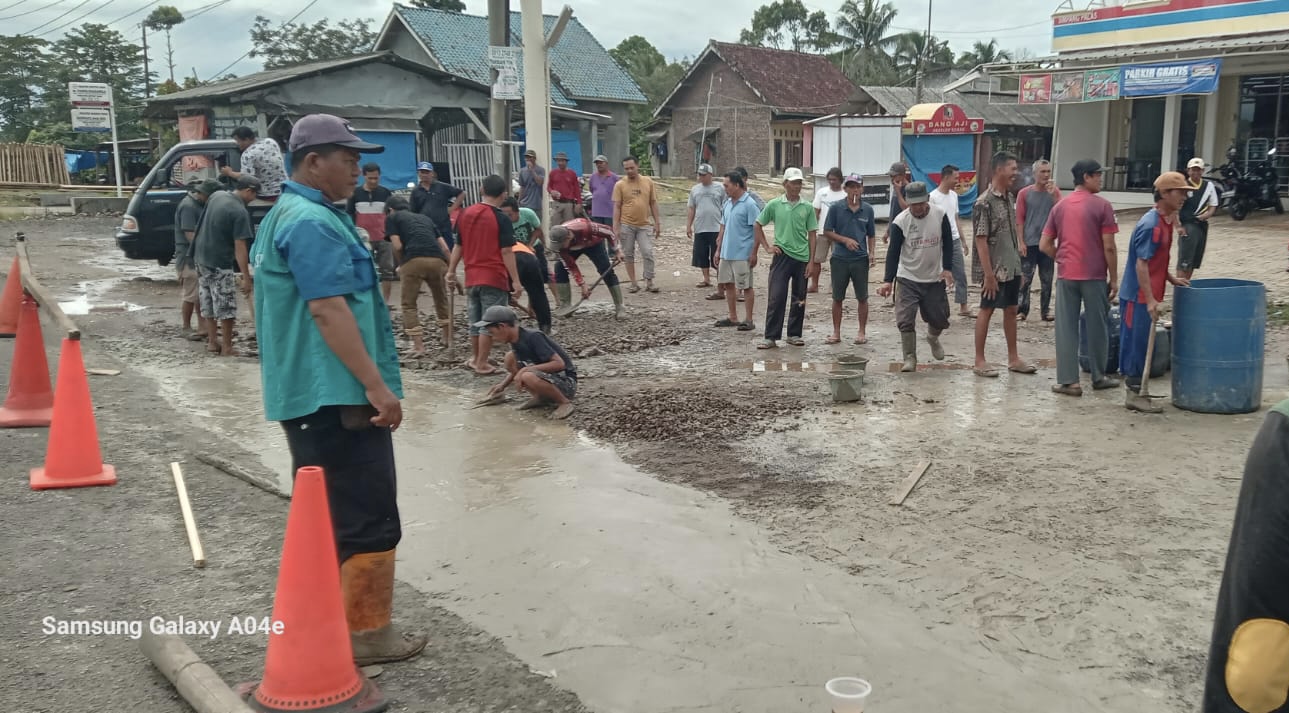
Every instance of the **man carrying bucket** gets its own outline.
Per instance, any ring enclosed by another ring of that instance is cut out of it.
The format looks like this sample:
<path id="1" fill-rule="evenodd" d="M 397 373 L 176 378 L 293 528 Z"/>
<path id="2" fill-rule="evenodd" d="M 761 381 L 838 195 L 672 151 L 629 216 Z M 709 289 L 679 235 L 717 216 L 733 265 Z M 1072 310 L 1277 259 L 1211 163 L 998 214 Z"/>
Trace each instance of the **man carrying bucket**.
<path id="1" fill-rule="evenodd" d="M 1172 275 L 1169 271 L 1169 256 L 1179 218 L 1179 213 L 1190 189 L 1184 176 L 1176 172 L 1166 172 L 1154 181 L 1156 205 L 1139 220 L 1132 234 L 1119 296 L 1121 307 L 1120 346 L 1120 370 L 1125 378 L 1125 387 L 1134 392 L 1139 391 L 1143 373 L 1149 366 L 1146 361 L 1149 339 L 1160 314 L 1167 284 L 1186 286 L 1190 281 Z M 1128 407 L 1137 402 L 1129 397 Z"/>
<path id="2" fill-rule="evenodd" d="M 399 360 L 374 261 L 360 240 L 352 219 L 336 203 L 345 201 L 355 189 L 361 153 L 380 153 L 383 147 L 361 141 L 343 118 L 317 113 L 303 117 L 294 125 L 289 143 L 292 159 L 292 178 L 285 183 L 282 196 L 263 221 L 251 253 L 258 288 L 254 292 L 266 418 L 282 423 L 295 469 L 314 465 L 323 468 L 340 566 L 342 591 L 355 661 L 360 665 L 407 659 L 420 653 L 428 642 L 424 635 L 407 636 L 394 631 L 391 622 L 396 546 L 401 539 L 392 433 L 402 422 Z"/>

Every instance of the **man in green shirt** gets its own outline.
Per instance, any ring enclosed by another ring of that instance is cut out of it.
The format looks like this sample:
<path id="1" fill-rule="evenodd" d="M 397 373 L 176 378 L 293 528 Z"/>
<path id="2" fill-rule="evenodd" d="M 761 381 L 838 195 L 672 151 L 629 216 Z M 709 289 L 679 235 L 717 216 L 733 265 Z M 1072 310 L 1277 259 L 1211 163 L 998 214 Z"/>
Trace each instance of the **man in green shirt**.
<path id="1" fill-rule="evenodd" d="M 257 286 L 254 295 L 265 414 L 269 420 L 282 422 L 294 467 L 320 466 L 324 471 L 341 571 L 341 586 L 355 660 L 360 666 L 416 656 L 426 645 L 426 636 L 403 636 L 391 626 L 395 548 L 401 538 L 392 432 L 402 423 L 399 360 L 374 261 L 342 204 L 355 191 L 361 153 L 379 153 L 384 147 L 363 142 L 342 118 L 315 113 L 298 119 L 289 140 L 293 177 L 284 183 L 282 195 L 262 223 L 250 254 Z"/>
<path id="2" fill-rule="evenodd" d="M 807 269 L 810 264 L 818 228 L 817 217 L 811 203 L 801 200 L 803 174 L 800 168 L 788 168 L 784 174 L 785 195 L 769 201 L 757 219 L 755 227 L 756 239 L 754 255 L 762 246 L 773 255 L 770 270 L 764 338 L 757 348 L 768 349 L 777 347 L 777 342 L 783 335 L 785 308 L 791 292 L 791 304 L 787 311 L 787 343 L 793 346 L 803 346 L 805 342 L 802 338 L 807 294 Z M 774 224 L 774 245 L 769 245 L 765 234 L 764 225 Z"/>

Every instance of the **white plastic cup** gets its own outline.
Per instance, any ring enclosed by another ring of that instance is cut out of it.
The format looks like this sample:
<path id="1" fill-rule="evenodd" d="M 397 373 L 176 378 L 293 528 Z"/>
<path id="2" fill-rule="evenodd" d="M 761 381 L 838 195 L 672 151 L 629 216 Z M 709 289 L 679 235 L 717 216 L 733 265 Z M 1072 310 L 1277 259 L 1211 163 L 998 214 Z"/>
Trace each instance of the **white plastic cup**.
<path id="1" fill-rule="evenodd" d="M 863 713 L 864 703 L 872 690 L 872 685 L 862 679 L 851 677 L 839 677 L 828 681 L 825 687 L 831 699 L 832 705 L 832 713 Z"/>

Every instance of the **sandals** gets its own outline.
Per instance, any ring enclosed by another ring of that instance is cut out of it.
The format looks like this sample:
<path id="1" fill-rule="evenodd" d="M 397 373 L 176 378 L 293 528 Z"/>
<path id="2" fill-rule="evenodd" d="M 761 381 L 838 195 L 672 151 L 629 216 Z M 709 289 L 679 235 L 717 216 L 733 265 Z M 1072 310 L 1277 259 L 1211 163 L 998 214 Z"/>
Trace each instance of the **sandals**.
<path id="1" fill-rule="evenodd" d="M 841 340 L 839 337 L 833 336 L 828 336 L 824 341 L 824 343 L 830 345 L 839 344 Z"/>
<path id="2" fill-rule="evenodd" d="M 790 346 L 800 347 L 805 346 L 805 341 L 800 337 L 789 337 L 785 340 Z"/>
<path id="3" fill-rule="evenodd" d="M 757 345 L 757 349 L 761 350 L 765 350 L 777 348 L 777 343 L 773 340 L 768 339 L 764 339 Z"/>
<path id="4" fill-rule="evenodd" d="M 756 329 L 755 324 L 751 321 L 746 321 L 741 323 L 737 327 L 738 331 L 752 331 Z"/>
<path id="5" fill-rule="evenodd" d="M 992 367 L 978 367 L 973 369 L 973 373 L 977 376 L 987 378 L 997 378 L 999 374 L 998 370 Z"/>
<path id="6" fill-rule="evenodd" d="M 1104 390 L 1116 388 L 1121 385 L 1118 380 L 1108 377 L 1104 377 L 1092 383 L 1092 388 L 1095 390 Z"/>
<path id="7" fill-rule="evenodd" d="M 864 345 L 868 343 L 866 336 L 862 338 L 858 337 L 851 341 L 853 345 Z"/>
<path id="8" fill-rule="evenodd" d="M 709 301 L 721 301 L 725 300 L 725 296 L 720 293 L 715 293 L 708 295 L 704 298 Z"/>
<path id="9" fill-rule="evenodd" d="M 1054 322 L 1055 318 L 1049 314 L 1045 314 L 1041 317 L 1043 322 Z"/>
<path id="10" fill-rule="evenodd" d="M 712 286 L 710 282 L 700 282 L 695 285 L 696 288 L 707 288 Z"/>
<path id="11" fill-rule="evenodd" d="M 1020 374 L 1036 374 L 1038 370 L 1033 364 L 1024 364 L 1019 366 L 1009 366 L 1007 371 Z"/>
<path id="12" fill-rule="evenodd" d="M 635 294 L 640 292 L 640 288 L 638 284 L 633 283 L 628 290 L 628 293 Z"/>
<path id="13" fill-rule="evenodd" d="M 1084 394 L 1081 386 L 1077 384 L 1064 385 L 1056 384 L 1051 387 L 1053 393 L 1076 397 L 1080 397 Z"/>
<path id="14" fill-rule="evenodd" d="M 719 328 L 722 327 L 735 327 L 740 325 L 740 322 L 726 318 L 724 318 L 715 322 L 714 326 Z"/>

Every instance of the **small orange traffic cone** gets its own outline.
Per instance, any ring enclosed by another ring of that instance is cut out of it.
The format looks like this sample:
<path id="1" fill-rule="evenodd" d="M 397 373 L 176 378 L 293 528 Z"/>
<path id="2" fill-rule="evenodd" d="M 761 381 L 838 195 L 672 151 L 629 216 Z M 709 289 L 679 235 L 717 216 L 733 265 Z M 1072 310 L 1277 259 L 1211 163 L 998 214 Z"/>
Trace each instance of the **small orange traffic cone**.
<path id="1" fill-rule="evenodd" d="M 263 680 L 237 687 L 255 710 L 276 713 L 280 711 L 320 711 L 354 713 L 375 713 L 389 708 L 382 692 L 359 672 L 355 665 L 341 591 L 340 573 L 322 468 L 305 466 L 297 471 L 286 528 L 267 649 Z"/>
<path id="2" fill-rule="evenodd" d="M 115 468 L 102 462 L 92 403 L 79 340 L 64 339 L 62 344 L 45 465 L 30 471 L 30 488 L 35 489 L 78 487 L 116 484 Z"/>
<path id="3" fill-rule="evenodd" d="M 18 327 L 23 292 L 18 258 L 15 257 L 7 277 L 3 291 L 0 295 L 0 337 L 10 338 L 16 336 Z"/>
<path id="4" fill-rule="evenodd" d="M 53 399 L 50 377 L 41 330 L 37 303 L 29 296 L 24 295 L 9 380 L 8 394 L 0 410 L 0 427 L 48 427 L 51 422 Z"/>

